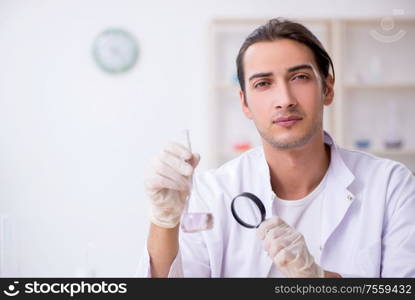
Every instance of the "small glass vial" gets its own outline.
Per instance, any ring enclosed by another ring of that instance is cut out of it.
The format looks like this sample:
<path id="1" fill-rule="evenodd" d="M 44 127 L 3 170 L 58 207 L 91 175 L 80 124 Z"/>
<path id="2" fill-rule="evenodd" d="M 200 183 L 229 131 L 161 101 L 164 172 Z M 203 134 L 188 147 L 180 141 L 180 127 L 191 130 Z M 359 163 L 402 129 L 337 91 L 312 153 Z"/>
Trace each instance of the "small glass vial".
<path id="1" fill-rule="evenodd" d="M 190 190 L 183 214 L 181 220 L 181 229 L 185 232 L 189 233 L 193 232 L 197 232 L 212 229 L 213 227 L 213 215 L 208 212 L 189 212 L 189 203 L 192 187 Z M 184 130 L 181 134 L 180 142 L 189 149 L 192 153 L 190 139 L 188 130 Z"/>

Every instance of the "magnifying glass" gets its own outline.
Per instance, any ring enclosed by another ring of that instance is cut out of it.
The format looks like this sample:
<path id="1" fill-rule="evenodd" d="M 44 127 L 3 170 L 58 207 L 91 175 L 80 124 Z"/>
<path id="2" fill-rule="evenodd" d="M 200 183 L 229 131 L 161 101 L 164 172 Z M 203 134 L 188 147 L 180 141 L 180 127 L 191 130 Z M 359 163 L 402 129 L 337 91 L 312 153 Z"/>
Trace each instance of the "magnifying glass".
<path id="1" fill-rule="evenodd" d="M 244 192 L 234 197 L 231 203 L 231 211 L 233 216 L 238 223 L 243 226 L 247 228 L 258 228 L 263 221 L 265 220 L 266 214 L 265 206 L 259 198 L 253 194 L 248 192 Z"/>

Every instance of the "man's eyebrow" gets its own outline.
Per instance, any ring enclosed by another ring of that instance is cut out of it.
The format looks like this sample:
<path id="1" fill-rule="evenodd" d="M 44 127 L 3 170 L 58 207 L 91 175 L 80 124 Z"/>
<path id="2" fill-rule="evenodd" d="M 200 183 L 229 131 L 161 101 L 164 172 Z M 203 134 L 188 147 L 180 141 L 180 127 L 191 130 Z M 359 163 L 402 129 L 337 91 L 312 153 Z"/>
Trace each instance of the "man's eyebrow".
<path id="1" fill-rule="evenodd" d="M 291 67 L 287 69 L 288 73 L 294 72 L 302 69 L 306 69 L 313 70 L 312 66 L 308 64 L 301 64 L 303 65 L 299 65 Z"/>
<path id="2" fill-rule="evenodd" d="M 301 64 L 303 65 L 299 65 L 288 68 L 287 71 L 289 73 L 297 71 L 303 69 L 313 70 L 312 66 L 309 64 Z M 259 72 L 261 73 L 257 73 L 250 76 L 248 81 L 251 81 L 252 79 L 264 77 L 268 77 L 273 75 L 273 73 L 271 72 Z"/>
<path id="3" fill-rule="evenodd" d="M 253 80 L 252 79 L 264 77 L 268 77 L 273 75 L 273 73 L 271 72 L 260 72 L 262 73 L 257 73 L 252 75 L 252 76 L 249 77 L 249 81 Z"/>

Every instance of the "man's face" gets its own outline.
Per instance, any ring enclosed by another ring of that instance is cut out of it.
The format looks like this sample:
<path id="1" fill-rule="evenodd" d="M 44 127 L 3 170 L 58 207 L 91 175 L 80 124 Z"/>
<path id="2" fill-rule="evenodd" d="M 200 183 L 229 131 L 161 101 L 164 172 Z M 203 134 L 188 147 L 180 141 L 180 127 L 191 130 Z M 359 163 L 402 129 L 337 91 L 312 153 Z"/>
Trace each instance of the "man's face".
<path id="1" fill-rule="evenodd" d="M 331 103 L 333 98 L 331 77 L 329 78 L 327 92 L 323 93 L 321 81 L 312 51 L 303 44 L 287 39 L 282 39 L 277 41 L 267 42 L 259 42 L 252 45 L 246 50 L 244 57 L 245 95 L 240 91 L 241 103 L 244 113 L 248 118 L 253 120 L 262 138 L 271 145 L 279 149 L 291 149 L 305 145 L 318 133 L 322 131 L 323 106 Z"/>

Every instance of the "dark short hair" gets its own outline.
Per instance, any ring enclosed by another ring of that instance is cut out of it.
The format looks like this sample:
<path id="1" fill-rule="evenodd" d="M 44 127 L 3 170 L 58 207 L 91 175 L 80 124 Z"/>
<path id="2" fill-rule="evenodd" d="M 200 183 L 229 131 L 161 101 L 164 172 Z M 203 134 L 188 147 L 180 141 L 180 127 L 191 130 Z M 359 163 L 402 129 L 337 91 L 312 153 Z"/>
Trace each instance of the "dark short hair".
<path id="1" fill-rule="evenodd" d="M 307 46 L 312 51 L 320 74 L 322 78 L 323 88 L 327 87 L 326 86 L 325 78 L 329 75 L 330 67 L 331 67 L 334 80 L 334 68 L 333 63 L 329 55 L 315 35 L 303 25 L 299 23 L 279 18 L 275 18 L 270 20 L 265 24 L 254 30 L 244 41 L 240 49 L 236 60 L 238 81 L 241 89 L 245 94 L 245 85 L 243 60 L 246 50 L 254 43 L 266 41 L 273 41 L 281 39 L 291 39 Z"/>

